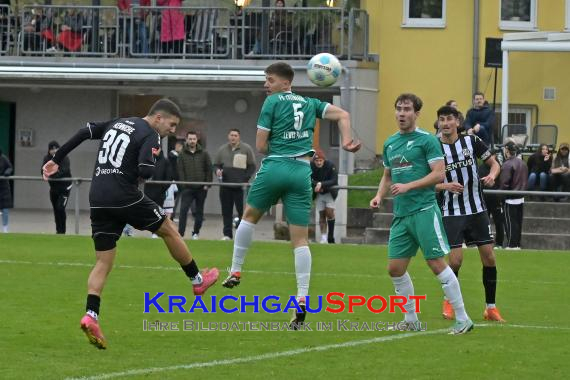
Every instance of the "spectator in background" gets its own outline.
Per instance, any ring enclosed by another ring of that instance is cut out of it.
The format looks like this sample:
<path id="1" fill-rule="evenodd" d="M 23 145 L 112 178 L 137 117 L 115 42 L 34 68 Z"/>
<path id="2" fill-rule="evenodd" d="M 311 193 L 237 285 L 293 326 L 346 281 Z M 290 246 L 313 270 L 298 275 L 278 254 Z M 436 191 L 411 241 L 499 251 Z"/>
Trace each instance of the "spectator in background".
<path id="1" fill-rule="evenodd" d="M 170 9 L 161 9 L 161 30 L 160 34 L 161 46 L 161 53 L 166 54 L 170 53 L 175 54 L 182 54 L 185 36 L 184 14 L 181 10 L 172 8 L 179 8 L 183 5 L 181 0 L 157 0 L 156 4 L 157 6 L 170 7 Z"/>
<path id="2" fill-rule="evenodd" d="M 198 143 L 198 138 L 196 132 L 190 130 L 187 134 L 186 143 L 179 156 L 177 162 L 178 179 L 181 181 L 196 182 L 212 182 L 212 163 L 209 154 Z M 179 232 L 182 237 L 185 234 L 188 212 L 194 202 L 194 209 L 193 214 L 194 220 L 194 226 L 192 234 L 192 239 L 197 241 L 203 223 L 204 205 L 209 185 L 181 185 L 181 205 L 179 223 Z"/>
<path id="3" fill-rule="evenodd" d="M 473 97 L 473 107 L 467 113 L 464 123 L 464 129 L 469 134 L 474 134 L 481 138 L 486 145 L 491 146 L 492 131 L 494 120 L 494 111 L 486 104 L 483 92 L 476 92 Z"/>
<path id="4" fill-rule="evenodd" d="M 52 204 L 57 234 L 66 234 L 66 211 L 65 211 L 72 185 L 72 181 L 53 181 L 50 179 L 69 178 L 72 176 L 70 168 L 70 161 L 68 157 L 65 157 L 62 161 L 57 172 L 50 176 L 49 186 L 50 188 L 50 200 Z M 60 147 L 57 141 L 51 141 L 48 145 L 48 152 L 44 158 L 42 164 L 42 168 L 47 162 L 51 160 Z"/>
<path id="5" fill-rule="evenodd" d="M 504 224 L 503 201 L 502 196 L 497 194 L 490 194 L 484 191 L 484 199 L 489 215 L 493 220 L 495 228 L 495 248 L 502 248 L 504 239 Z M 490 172 L 490 167 L 484 161 L 478 168 L 480 177 L 486 177 Z M 500 189 L 500 181 L 496 181 L 492 187 L 484 187 L 494 190 Z"/>
<path id="6" fill-rule="evenodd" d="M 510 141 L 504 146 L 505 161 L 501 170 L 500 181 L 500 190 L 515 190 L 520 191 L 527 189 L 528 170 L 526 165 L 522 159 L 517 156 L 517 146 L 514 142 Z M 506 195 L 504 209 L 505 217 L 506 249 L 513 249 L 520 250 L 521 242 L 523 215 L 524 197 L 520 195 Z"/>
<path id="7" fill-rule="evenodd" d="M 284 33 L 291 29 L 289 22 L 287 19 L 287 12 L 284 10 L 278 9 L 270 13 L 271 14 L 269 22 L 268 39 L 275 44 L 275 39 L 279 33 Z M 256 39 L 252 50 L 245 56 L 251 56 L 264 53 L 262 47 L 261 38 L 261 34 L 264 31 L 258 30 L 256 33 Z M 283 8 L 286 6 L 284 0 L 276 0 L 273 7 L 279 8 Z M 281 46 L 274 46 L 274 51 L 280 54 Z"/>
<path id="8" fill-rule="evenodd" d="M 240 141 L 240 131 L 235 128 L 231 128 L 228 134 L 228 142 L 220 147 L 215 157 L 214 164 L 216 175 L 221 182 L 234 183 L 247 183 L 255 171 L 256 165 L 255 155 L 251 146 Z M 219 191 L 223 220 L 223 236 L 222 240 L 231 240 L 233 237 L 232 226 L 234 204 L 240 221 L 243 214 L 243 208 L 244 192 L 242 187 L 237 187 L 221 186 Z"/>
<path id="9" fill-rule="evenodd" d="M 541 144 L 539 150 L 528 158 L 527 165 L 529 174 L 528 181 L 528 190 L 536 190 L 537 186 L 542 191 L 546 191 L 548 188 L 548 178 L 553 160 L 548 147 L 546 144 Z"/>
<path id="10" fill-rule="evenodd" d="M 338 174 L 335 166 L 332 162 L 327 160 L 323 152 L 319 148 L 316 152 L 311 163 L 311 171 L 312 169 L 311 179 L 316 208 L 319 213 L 319 223 L 321 234 L 320 243 L 325 244 L 334 244 L 335 212 L 335 201 L 339 190 L 330 188 L 338 185 Z"/>
<path id="11" fill-rule="evenodd" d="M 81 12 L 78 12 L 76 8 L 70 8 L 65 13 L 62 24 L 60 28 L 60 32 L 55 39 L 52 31 L 48 29 L 41 34 L 48 39 L 57 41 L 58 46 L 63 47 L 64 50 L 68 52 L 75 52 L 80 50 L 82 45 L 82 29 L 84 21 Z M 54 46 L 46 51 L 50 52 L 57 52 L 58 48 Z"/>
<path id="12" fill-rule="evenodd" d="M 11 189 L 9 180 L 5 177 L 12 175 L 13 171 L 13 167 L 9 159 L 3 154 L 0 148 L 0 210 L 2 214 L 2 218 L 3 232 L 5 233 L 9 232 L 9 209 L 13 207 L 13 202 L 11 193 Z"/>
<path id="13" fill-rule="evenodd" d="M 23 51 L 26 52 L 41 51 L 47 48 L 43 46 L 44 41 L 46 41 L 45 45 L 47 46 L 47 39 L 44 35 L 44 31 L 52 36 L 53 40 L 53 35 L 50 30 L 52 23 L 51 12 L 44 13 L 44 9 L 39 7 L 37 8 L 32 8 L 31 11 L 23 13 L 23 36 L 24 44 Z"/>
<path id="14" fill-rule="evenodd" d="M 570 145 L 567 143 L 562 143 L 559 147 L 556 157 L 553 162 L 551 169 L 550 181 L 551 185 L 553 191 L 561 191 L 566 192 L 570 191 L 570 176 L 569 149 Z M 555 200 L 559 200 L 559 198 L 555 198 Z"/>
<path id="15" fill-rule="evenodd" d="M 138 9 L 133 16 L 134 26 L 133 24 L 134 38 L 131 45 L 133 52 L 147 54 L 149 53 L 149 45 L 147 37 L 148 33 L 145 21 L 147 13 L 147 11 Z M 126 42 L 129 43 L 131 27 L 130 23 L 131 19 L 131 10 L 133 6 L 140 6 L 144 7 L 152 5 L 151 4 L 150 0 L 118 0 L 117 5 L 121 13 L 126 20 L 125 24 L 121 24 L 126 30 L 123 31 L 126 37 Z"/>

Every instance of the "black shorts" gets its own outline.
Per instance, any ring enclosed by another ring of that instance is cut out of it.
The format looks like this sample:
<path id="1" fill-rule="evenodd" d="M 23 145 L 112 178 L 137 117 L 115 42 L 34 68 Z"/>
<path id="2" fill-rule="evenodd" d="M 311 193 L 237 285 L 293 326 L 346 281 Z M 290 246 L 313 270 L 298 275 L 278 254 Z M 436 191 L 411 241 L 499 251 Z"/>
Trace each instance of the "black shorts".
<path id="1" fill-rule="evenodd" d="M 493 243 L 494 239 L 487 211 L 486 211 L 475 214 L 456 216 L 443 216 L 443 222 L 450 247 L 455 248 L 461 247 L 464 242 L 469 246 L 473 245 L 480 246 Z"/>
<path id="2" fill-rule="evenodd" d="M 90 213 L 92 229 L 92 237 L 94 238 L 99 234 L 106 234 L 115 236 L 117 240 L 121 235 L 124 227 L 128 224 L 139 230 L 147 230 L 154 233 L 159 229 L 166 217 L 163 209 L 145 195 L 142 200 L 129 206 L 113 208 L 91 208 Z"/>

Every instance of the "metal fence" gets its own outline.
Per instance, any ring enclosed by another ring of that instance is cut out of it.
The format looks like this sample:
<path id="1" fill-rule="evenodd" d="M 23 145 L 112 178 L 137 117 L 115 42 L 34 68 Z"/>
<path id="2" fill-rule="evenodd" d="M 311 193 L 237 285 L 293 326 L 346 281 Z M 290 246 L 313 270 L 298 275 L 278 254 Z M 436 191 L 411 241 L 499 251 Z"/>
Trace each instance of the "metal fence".
<path id="1" fill-rule="evenodd" d="M 217 7 L 180 7 L 176 8 L 168 7 L 134 7 L 129 17 L 124 19 L 125 24 L 123 29 L 129 31 L 123 37 L 128 48 L 128 55 L 135 57 L 153 56 L 159 57 L 200 58 L 214 58 L 229 57 L 230 53 L 230 13 L 227 8 Z"/>
<path id="2" fill-rule="evenodd" d="M 93 180 L 89 178 L 71 177 L 73 178 L 66 178 L 50 179 L 50 181 L 72 181 L 75 201 L 74 206 L 75 234 L 79 234 L 80 206 L 80 194 L 83 190 L 82 183 L 89 183 Z M 484 193 L 489 194 L 504 195 L 539 196 L 546 196 L 554 198 L 563 198 L 570 197 L 570 192 L 529 191 L 494 190 L 488 189 L 483 189 Z M 211 182 L 197 182 L 175 181 L 145 181 L 145 184 L 155 184 L 160 185 L 166 184 L 189 185 L 200 185 L 217 187 L 241 187 L 245 190 L 251 186 L 251 183 L 233 183 Z M 336 189 L 351 191 L 377 191 L 378 186 L 341 186 L 332 187 Z M 13 181 L 13 180 L 34 181 L 44 181 L 41 176 L 8 176 L 0 180 Z M 342 214 L 346 215 L 346 210 L 337 210 Z"/>
<path id="3" fill-rule="evenodd" d="M 261 57 L 266 58 L 275 57 L 306 58 L 321 52 L 327 52 L 339 56 L 346 56 L 349 49 L 346 43 L 350 34 L 354 36 L 354 31 L 349 29 L 357 24 L 354 22 L 355 12 L 347 14 L 343 8 L 323 8 L 319 7 L 295 8 L 275 7 L 271 8 L 249 7 L 243 9 L 241 15 L 235 18 L 242 55 L 246 57 Z"/>
<path id="4" fill-rule="evenodd" d="M 304 59 L 321 52 L 328 52 L 347 59 L 368 59 L 368 15 L 365 10 L 321 7 L 247 7 L 239 10 L 221 7 L 148 7 L 134 6 L 125 12 L 114 6 L 67 6 L 31 5 L 21 6 L 17 15 L 12 14 L 9 6 L 0 5 L 0 54 L 20 56 L 81 56 L 127 58 L 216 58 L 239 59 L 262 58 Z"/>
<path id="5" fill-rule="evenodd" d="M 119 20 L 118 7 L 90 6 L 24 6 L 20 14 L 20 26 L 17 31 L 17 46 L 20 54 L 27 55 L 42 55 L 46 56 L 55 55 L 90 56 L 114 56 L 118 54 Z"/>
<path id="6" fill-rule="evenodd" d="M 0 54 L 6 53 L 9 48 L 11 40 L 11 36 L 12 18 L 10 8 L 8 5 L 0 5 Z"/>

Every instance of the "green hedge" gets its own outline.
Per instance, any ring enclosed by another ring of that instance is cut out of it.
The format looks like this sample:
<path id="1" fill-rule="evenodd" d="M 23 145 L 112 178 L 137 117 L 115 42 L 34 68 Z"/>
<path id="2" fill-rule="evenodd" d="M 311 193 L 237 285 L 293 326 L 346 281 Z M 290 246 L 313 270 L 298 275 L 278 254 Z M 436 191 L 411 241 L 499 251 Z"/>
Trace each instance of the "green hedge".
<path id="1" fill-rule="evenodd" d="M 383 168 L 373 170 L 354 174 L 349 176 L 348 184 L 354 186 L 378 186 L 383 172 Z M 371 199 L 376 195 L 376 191 L 353 190 L 349 190 L 348 195 L 348 207 L 355 208 L 367 208 Z"/>

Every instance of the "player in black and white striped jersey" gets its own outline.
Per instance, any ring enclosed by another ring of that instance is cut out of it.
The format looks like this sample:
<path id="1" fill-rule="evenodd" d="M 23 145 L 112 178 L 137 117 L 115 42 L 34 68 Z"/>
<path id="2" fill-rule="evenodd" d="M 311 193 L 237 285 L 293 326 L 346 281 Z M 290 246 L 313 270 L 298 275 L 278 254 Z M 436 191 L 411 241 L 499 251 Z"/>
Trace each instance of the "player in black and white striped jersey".
<path id="1" fill-rule="evenodd" d="M 457 277 L 463 259 L 462 244 L 477 245 L 483 266 L 483 284 L 485 289 L 486 307 L 484 313 L 484 319 L 493 321 L 504 322 L 495 304 L 497 274 L 495 257 L 493 248 L 494 241 L 487 211 L 482 192 L 482 186 L 492 186 L 500 173 L 500 167 L 489 149 L 481 139 L 474 135 L 459 135 L 457 130 L 459 126 L 458 111 L 450 106 L 443 106 L 437 111 L 439 127 L 441 133 L 440 140 L 445 159 L 446 169 L 446 176 L 443 183 L 436 185 L 436 190 L 444 192 L 442 208 L 443 222 L 451 249 L 449 264 Z M 491 166 L 490 174 L 484 177 L 479 178 L 477 160 L 479 158 Z M 443 302 L 443 316 L 447 319 L 453 319 L 453 309 L 447 300 Z"/>

